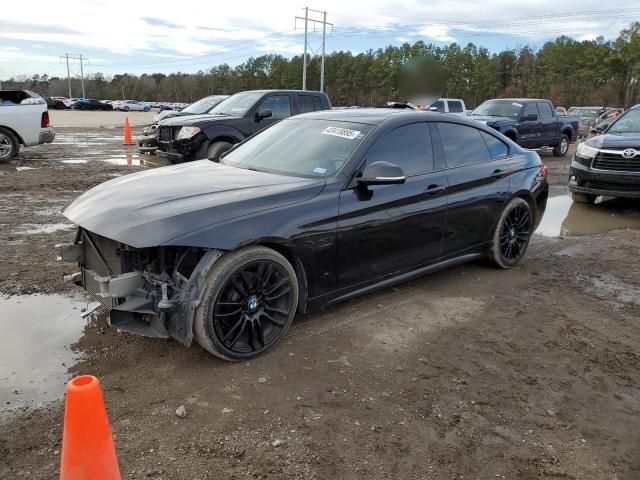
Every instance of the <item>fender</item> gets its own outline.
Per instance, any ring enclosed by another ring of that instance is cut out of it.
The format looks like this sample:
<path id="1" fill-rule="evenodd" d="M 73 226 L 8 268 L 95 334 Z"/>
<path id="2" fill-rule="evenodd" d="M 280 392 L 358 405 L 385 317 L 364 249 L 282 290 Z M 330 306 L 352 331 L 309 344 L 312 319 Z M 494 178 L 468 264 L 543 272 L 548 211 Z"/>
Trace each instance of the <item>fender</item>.
<path id="1" fill-rule="evenodd" d="M 207 126 L 203 131 L 209 141 L 215 140 L 221 137 L 227 137 L 235 140 L 235 144 L 236 143 L 240 142 L 247 137 L 238 129 L 227 125 L 214 125 Z"/>
<path id="2" fill-rule="evenodd" d="M 172 338 L 176 339 L 185 346 L 190 346 L 193 340 L 193 320 L 196 308 L 200 305 L 205 287 L 208 274 L 217 260 L 222 256 L 223 252 L 219 250 L 208 250 L 200 260 L 193 271 L 187 283 L 172 300 L 179 302 L 181 308 L 171 312 L 166 323 L 166 328 Z"/>

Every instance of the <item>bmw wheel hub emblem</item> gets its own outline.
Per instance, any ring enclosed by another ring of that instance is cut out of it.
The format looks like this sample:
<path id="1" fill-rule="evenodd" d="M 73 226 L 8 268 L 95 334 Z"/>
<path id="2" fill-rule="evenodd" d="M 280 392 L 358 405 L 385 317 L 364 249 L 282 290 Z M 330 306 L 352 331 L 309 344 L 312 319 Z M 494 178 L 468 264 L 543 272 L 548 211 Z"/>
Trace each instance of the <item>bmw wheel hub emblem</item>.
<path id="1" fill-rule="evenodd" d="M 258 302 L 256 298 L 251 298 L 248 303 L 248 306 L 249 310 L 254 311 L 256 311 L 258 306 Z"/>
<path id="2" fill-rule="evenodd" d="M 634 158 L 637 154 L 638 153 L 635 149 L 629 148 L 630 149 L 626 149 L 622 152 L 622 156 L 629 159 Z"/>

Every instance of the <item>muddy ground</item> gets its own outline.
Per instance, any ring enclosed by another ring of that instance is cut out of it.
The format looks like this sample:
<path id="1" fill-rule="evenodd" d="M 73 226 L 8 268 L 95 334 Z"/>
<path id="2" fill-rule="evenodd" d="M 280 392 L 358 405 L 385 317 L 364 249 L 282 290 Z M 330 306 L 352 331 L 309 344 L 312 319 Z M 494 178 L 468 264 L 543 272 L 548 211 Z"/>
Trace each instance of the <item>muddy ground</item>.
<path id="1" fill-rule="evenodd" d="M 571 225 L 571 236 L 535 236 L 526 259 L 513 270 L 499 271 L 482 262 L 472 263 L 338 305 L 319 313 L 298 317 L 287 337 L 273 352 L 255 361 L 230 365 L 212 358 L 198 347 L 185 348 L 175 343 L 120 334 L 99 321 L 89 324 L 76 347 L 84 358 L 69 371 L 96 374 L 102 383 L 124 478 L 166 479 L 263 478 L 276 479 L 491 479 L 640 479 L 640 231 L 630 228 L 615 230 L 615 221 L 599 232 L 591 219 L 597 207 L 570 208 L 562 225 Z M 73 269 L 55 261 L 54 245 L 71 240 L 73 232 L 58 211 L 80 192 L 114 176 L 145 168 L 133 148 L 120 146 L 116 132 L 77 131 L 59 132 L 57 145 L 25 149 L 20 160 L 0 168 L 0 294 L 71 292 L 61 278 Z M 0 418 L 0 478 L 52 479 L 58 474 L 63 404 L 56 400 L 42 407 L 7 410 Z M 640 225 L 639 204 L 617 201 L 594 215 L 624 219 L 626 227 Z M 554 195 L 563 195 L 567 161 L 546 155 Z M 180 404 L 189 412 L 184 419 L 174 414 Z"/>

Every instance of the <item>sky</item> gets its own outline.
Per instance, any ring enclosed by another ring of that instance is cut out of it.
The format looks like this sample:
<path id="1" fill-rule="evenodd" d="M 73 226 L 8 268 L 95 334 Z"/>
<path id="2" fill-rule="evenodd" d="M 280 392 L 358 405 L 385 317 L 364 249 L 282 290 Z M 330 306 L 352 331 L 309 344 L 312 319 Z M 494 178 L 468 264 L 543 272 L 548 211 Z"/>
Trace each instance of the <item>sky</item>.
<path id="1" fill-rule="evenodd" d="M 89 60 L 84 65 L 85 74 L 100 72 L 109 75 L 118 73 L 193 72 L 224 63 L 236 65 L 251 57 L 267 53 L 277 53 L 287 56 L 301 54 L 304 46 L 304 22 L 293 18 L 304 15 L 304 7 L 327 11 L 327 22 L 326 51 L 350 50 L 355 53 L 420 40 L 438 45 L 474 43 L 494 51 L 528 45 L 536 48 L 562 34 L 578 39 L 613 38 L 633 21 L 640 21 L 640 5 L 637 0 L 619 0 L 607 8 L 602 0 L 565 0 L 561 2 L 549 0 L 479 0 L 473 1 L 439 0 L 292 0 L 184 1 L 155 0 L 151 2 L 112 0 L 31 0 L 25 10 L 11 1 L 0 16 L 0 79 L 21 75 L 46 74 L 53 76 L 66 76 L 66 64 L 59 58 L 66 53 L 80 55 Z M 320 52 L 322 33 L 320 24 L 310 25 L 309 42 L 312 51 Z M 80 62 L 71 61 L 71 75 L 80 75 Z M 323 13 L 309 12 L 311 18 L 322 20 Z"/>

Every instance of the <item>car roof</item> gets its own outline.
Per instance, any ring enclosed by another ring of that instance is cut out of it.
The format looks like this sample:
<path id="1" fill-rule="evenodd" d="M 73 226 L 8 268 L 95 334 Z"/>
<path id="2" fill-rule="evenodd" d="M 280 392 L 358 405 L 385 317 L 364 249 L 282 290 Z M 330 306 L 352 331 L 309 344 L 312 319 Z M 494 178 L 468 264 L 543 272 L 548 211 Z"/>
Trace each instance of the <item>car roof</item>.
<path id="1" fill-rule="evenodd" d="M 389 108 L 363 108 L 359 109 L 327 110 L 306 113 L 289 118 L 297 119 L 298 118 L 327 120 L 332 121 L 342 121 L 372 125 L 376 125 L 390 118 L 396 118 L 400 116 L 407 117 L 407 120 L 441 120 L 452 120 L 456 121 L 463 120 L 461 123 L 476 124 L 475 120 L 467 120 L 458 116 L 445 113 L 421 111 L 416 111 L 407 109 Z"/>
<path id="2" fill-rule="evenodd" d="M 324 92 L 308 90 L 284 89 L 264 89 L 260 90 L 247 90 L 236 93 L 269 93 L 276 92 L 283 93 L 314 94 L 325 95 Z"/>
<path id="3" fill-rule="evenodd" d="M 535 98 L 496 98 L 494 99 L 489 99 L 492 100 L 496 100 L 513 101 L 520 102 L 537 101 L 535 102 L 540 101 L 551 102 L 547 99 Z"/>

